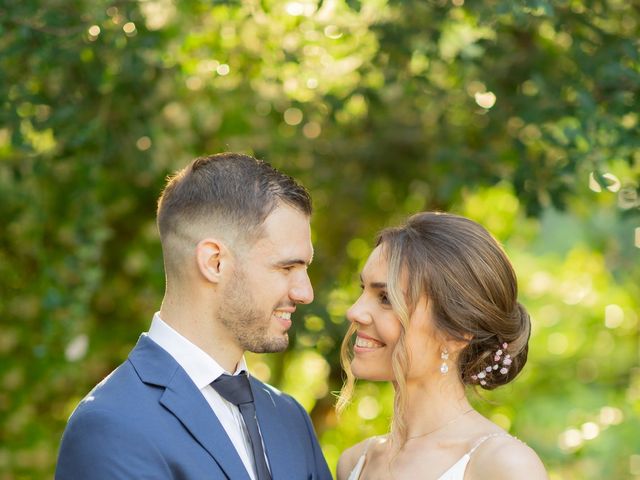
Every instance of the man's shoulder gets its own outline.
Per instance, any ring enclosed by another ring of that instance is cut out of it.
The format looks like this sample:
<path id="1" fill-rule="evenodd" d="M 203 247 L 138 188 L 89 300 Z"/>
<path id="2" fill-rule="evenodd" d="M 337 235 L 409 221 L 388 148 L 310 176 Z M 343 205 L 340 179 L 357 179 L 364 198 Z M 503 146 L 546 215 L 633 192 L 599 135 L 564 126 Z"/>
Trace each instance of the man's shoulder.
<path id="1" fill-rule="evenodd" d="M 308 418 L 308 414 L 305 408 L 292 396 L 269 384 L 252 377 L 251 380 L 253 384 L 254 395 L 257 402 L 261 400 L 266 400 L 273 405 L 274 408 L 280 412 L 294 412 L 298 414 L 290 418 L 297 418 L 307 420 Z"/>
<path id="2" fill-rule="evenodd" d="M 144 384 L 137 375 L 135 370 L 128 360 L 126 360 L 105 377 L 105 378 L 92 388 L 79 403 L 72 414 L 71 419 L 78 414 L 86 412 L 99 411 L 105 415 L 111 411 L 119 414 L 124 410 L 130 409 L 132 405 L 139 403 L 141 392 L 145 391 Z"/>
<path id="3" fill-rule="evenodd" d="M 251 376 L 251 381 L 253 385 L 254 392 L 261 392 L 265 394 L 271 398 L 276 404 L 289 405 L 293 406 L 294 405 L 299 406 L 299 404 L 295 398 L 288 394 L 280 390 L 272 385 L 267 383 L 260 380 L 255 377 Z"/>
<path id="4" fill-rule="evenodd" d="M 104 479 L 114 479 L 119 478 L 167 478 L 167 466 L 161 454 L 157 439 L 161 436 L 153 434 L 153 424 L 141 417 L 142 410 L 131 410 L 132 402 L 122 405 L 117 402 L 117 397 L 112 395 L 100 395 L 99 386 L 96 391 L 88 395 L 80 403 L 70 418 L 62 437 L 56 468 L 55 480 L 83 478 Z M 109 387 L 109 377 L 105 385 Z"/>
<path id="5" fill-rule="evenodd" d="M 63 437 L 63 445 L 69 446 L 73 444 L 73 449 L 81 450 L 85 448 L 94 451 L 89 445 L 109 445 L 124 435 L 132 439 L 140 421 L 131 421 L 138 416 L 141 402 L 134 398 L 136 389 L 133 369 L 125 362 L 118 367 L 93 388 L 78 404 L 70 416 Z"/>

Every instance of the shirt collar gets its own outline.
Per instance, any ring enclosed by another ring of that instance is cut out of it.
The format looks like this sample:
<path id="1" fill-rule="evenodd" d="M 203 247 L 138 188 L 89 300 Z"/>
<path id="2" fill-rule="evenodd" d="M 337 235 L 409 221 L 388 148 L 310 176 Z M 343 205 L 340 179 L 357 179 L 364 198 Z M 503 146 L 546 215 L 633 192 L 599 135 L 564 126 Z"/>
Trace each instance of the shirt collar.
<path id="1" fill-rule="evenodd" d="M 179 333 L 160 318 L 159 312 L 155 312 L 148 334 L 149 338 L 169 353 L 185 371 L 197 387 L 201 389 L 207 386 L 225 372 L 224 368 L 205 352 Z M 248 371 L 244 357 L 242 357 L 237 366 L 236 371 L 232 374 L 236 375 L 242 371 Z"/>

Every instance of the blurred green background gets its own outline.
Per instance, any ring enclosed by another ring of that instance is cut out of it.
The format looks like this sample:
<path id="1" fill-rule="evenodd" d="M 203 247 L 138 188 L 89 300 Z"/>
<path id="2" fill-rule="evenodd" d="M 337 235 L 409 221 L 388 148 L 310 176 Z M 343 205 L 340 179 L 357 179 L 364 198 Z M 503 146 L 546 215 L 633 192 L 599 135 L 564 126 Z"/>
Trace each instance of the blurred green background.
<path id="1" fill-rule="evenodd" d="M 637 195 L 640 176 L 640 4 L 626 0 L 466 0 L 277 0 L 178 1 L 0 0 L 0 480 L 52 478 L 59 440 L 69 413 L 86 392 L 124 359 L 158 308 L 163 292 L 161 253 L 154 221 L 155 202 L 167 174 L 202 154 L 230 150 L 255 154 L 301 180 L 312 192 L 316 210 L 312 225 L 317 258 L 310 270 L 317 300 L 297 315 L 290 349 L 282 355 L 248 356 L 255 374 L 297 397 L 311 414 L 332 470 L 342 449 L 372 434 L 387 431 L 393 395 L 389 385 L 360 382 L 353 405 L 338 422 L 332 408 L 342 380 L 337 351 L 345 328 L 345 311 L 358 294 L 357 276 L 378 230 L 422 209 L 439 209 L 462 213 L 482 223 L 504 243 L 519 275 L 522 300 L 534 317 L 529 364 L 515 383 L 473 400 L 481 411 L 533 447 L 544 461 L 553 479 L 640 478 L 640 202 Z"/>

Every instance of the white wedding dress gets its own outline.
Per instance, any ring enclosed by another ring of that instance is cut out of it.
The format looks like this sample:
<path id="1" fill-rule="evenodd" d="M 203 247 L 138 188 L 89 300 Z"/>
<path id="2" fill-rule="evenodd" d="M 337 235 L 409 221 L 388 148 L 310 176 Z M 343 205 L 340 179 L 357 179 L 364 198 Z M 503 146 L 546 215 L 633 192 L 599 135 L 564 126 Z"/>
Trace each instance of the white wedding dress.
<path id="1" fill-rule="evenodd" d="M 511 436 L 504 433 L 494 433 L 480 438 L 470 450 L 466 453 L 452 466 L 437 479 L 440 480 L 463 480 L 467 465 L 474 451 L 487 439 L 499 436 Z M 371 439 L 365 448 L 365 450 L 358 460 L 354 468 L 349 475 L 348 480 L 360 480 L 360 476 L 366 460 L 366 455 Z"/>

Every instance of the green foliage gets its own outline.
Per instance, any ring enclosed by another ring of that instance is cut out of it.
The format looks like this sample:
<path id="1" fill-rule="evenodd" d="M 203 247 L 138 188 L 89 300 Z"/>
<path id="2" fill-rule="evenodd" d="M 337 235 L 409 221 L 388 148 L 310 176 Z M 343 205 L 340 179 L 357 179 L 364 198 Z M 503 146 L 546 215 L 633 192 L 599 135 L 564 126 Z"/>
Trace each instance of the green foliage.
<path id="1" fill-rule="evenodd" d="M 482 221 L 506 246 L 520 275 L 522 298 L 535 318 L 529 365 L 517 382 L 488 396 L 495 404 L 477 400 L 479 409 L 532 445 L 541 455 L 554 478 L 640 478 L 637 436 L 640 410 L 638 246 L 640 157 L 638 120 L 640 61 L 637 40 L 640 12 L 633 2 L 614 0 L 440 1 L 330 0 L 220 2 L 156 0 L 142 2 L 66 0 L 0 1 L 0 356 L 0 479 L 50 477 L 64 422 L 79 399 L 124 358 L 157 309 L 163 292 L 162 262 L 154 222 L 155 201 L 167 174 L 197 155 L 225 150 L 245 151 L 265 159 L 303 181 L 313 193 L 316 211 L 313 222 L 316 259 L 311 270 L 317 298 L 297 319 L 292 350 L 281 355 L 249 357 L 255 373 L 296 396 L 310 410 L 332 468 L 344 447 L 388 427 L 393 394 L 389 386 L 364 383 L 359 387 L 353 405 L 338 422 L 332 409 L 341 378 L 338 354 L 347 308 L 357 295 L 357 275 L 377 230 L 421 209 L 448 209 Z"/>

